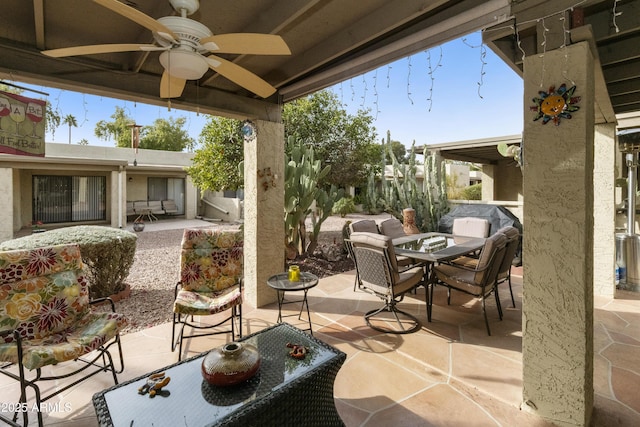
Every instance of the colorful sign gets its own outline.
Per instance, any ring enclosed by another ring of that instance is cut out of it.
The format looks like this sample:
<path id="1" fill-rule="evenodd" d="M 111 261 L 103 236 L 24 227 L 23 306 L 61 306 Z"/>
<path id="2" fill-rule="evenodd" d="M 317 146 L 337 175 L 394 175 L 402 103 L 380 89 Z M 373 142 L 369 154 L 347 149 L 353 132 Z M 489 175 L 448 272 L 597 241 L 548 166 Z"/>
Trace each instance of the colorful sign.
<path id="1" fill-rule="evenodd" d="M 20 95 L 0 91 L 0 153 L 45 157 L 45 123 L 46 101 L 28 98 Z"/>

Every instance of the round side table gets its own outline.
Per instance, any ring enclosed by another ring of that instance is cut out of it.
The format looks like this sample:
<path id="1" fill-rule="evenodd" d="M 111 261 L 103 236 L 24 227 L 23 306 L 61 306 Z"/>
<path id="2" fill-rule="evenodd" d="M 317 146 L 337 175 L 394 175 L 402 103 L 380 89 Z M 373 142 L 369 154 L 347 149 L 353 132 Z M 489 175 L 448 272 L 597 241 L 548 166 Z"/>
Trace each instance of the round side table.
<path id="1" fill-rule="evenodd" d="M 277 322 L 282 323 L 283 317 L 295 316 L 295 314 L 287 315 L 282 316 L 282 306 L 286 304 L 297 303 L 301 303 L 300 311 L 297 319 L 302 320 L 302 311 L 306 308 L 307 315 L 309 326 L 308 330 L 313 336 L 312 327 L 307 297 L 308 290 L 314 287 L 318 284 L 318 277 L 311 273 L 305 272 L 300 272 L 300 281 L 289 281 L 288 277 L 288 273 L 284 272 L 272 276 L 266 281 L 269 286 L 277 291 L 278 303 L 278 317 Z M 303 298 L 295 300 L 284 300 L 285 292 L 303 291 Z"/>

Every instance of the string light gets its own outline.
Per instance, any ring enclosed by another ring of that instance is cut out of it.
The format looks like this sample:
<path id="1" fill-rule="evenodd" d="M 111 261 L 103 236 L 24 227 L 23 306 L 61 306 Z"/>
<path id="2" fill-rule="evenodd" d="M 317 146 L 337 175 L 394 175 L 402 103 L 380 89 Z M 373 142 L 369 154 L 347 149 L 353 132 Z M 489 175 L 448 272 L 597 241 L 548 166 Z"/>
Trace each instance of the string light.
<path id="1" fill-rule="evenodd" d="M 351 102 L 353 102 L 355 97 L 355 91 L 353 83 L 353 79 L 350 79 L 350 86 L 352 95 L 351 98 Z"/>
<path id="2" fill-rule="evenodd" d="M 412 106 L 414 103 L 413 99 L 411 97 L 410 85 L 411 71 L 412 66 L 411 61 L 412 56 L 409 56 L 408 59 L 408 66 L 407 85 L 407 96 L 411 103 Z"/>
<path id="3" fill-rule="evenodd" d="M 378 70 L 376 69 L 373 77 L 374 103 L 376 111 L 375 118 L 377 120 L 379 112 L 378 96 L 377 85 L 377 76 Z"/>
<path id="4" fill-rule="evenodd" d="M 391 87 L 390 86 L 390 72 L 392 68 L 392 66 L 390 65 L 388 65 L 387 70 L 387 88 Z"/>
<path id="5" fill-rule="evenodd" d="M 479 81 L 477 82 L 478 86 L 478 95 L 482 100 L 481 89 L 483 85 L 483 81 L 485 73 L 484 68 L 486 64 L 487 64 L 485 60 L 486 56 L 486 48 L 483 42 L 477 46 L 472 45 L 467 42 L 466 38 L 463 38 L 462 41 L 464 44 L 472 48 L 480 48 L 480 60 L 481 64 L 480 75 Z"/>
<path id="6" fill-rule="evenodd" d="M 568 77 L 567 73 L 568 67 L 568 61 L 569 55 L 567 47 L 568 41 L 568 36 L 570 35 L 570 31 L 566 25 L 566 18 L 563 14 L 560 19 L 562 21 L 563 29 L 563 43 L 560 49 L 564 49 L 565 54 L 564 57 L 564 66 L 562 72 L 563 78 L 568 81 L 573 85 L 575 85 L 574 81 Z"/>
<path id="7" fill-rule="evenodd" d="M 428 73 L 430 78 L 430 82 L 429 95 L 427 99 L 429 106 L 428 111 L 431 112 L 432 104 L 433 99 L 432 98 L 435 78 L 434 77 L 434 73 L 436 72 L 437 68 L 441 67 L 442 57 L 443 57 L 442 52 L 442 48 L 440 45 L 440 52 L 437 64 L 436 63 L 435 68 L 432 64 L 431 55 L 431 51 L 429 50 L 426 51 L 427 55 Z"/>
<path id="8" fill-rule="evenodd" d="M 616 19 L 617 17 L 622 15 L 622 12 L 617 12 L 617 5 L 620 0 L 615 0 L 613 5 L 612 18 L 613 25 L 615 29 L 615 32 L 619 34 L 620 30 L 617 24 Z"/>
<path id="9" fill-rule="evenodd" d="M 363 94 L 361 97 L 362 100 L 361 107 L 363 110 L 365 105 L 366 100 L 367 88 L 367 84 L 366 79 L 364 74 L 362 75 L 363 87 Z"/>

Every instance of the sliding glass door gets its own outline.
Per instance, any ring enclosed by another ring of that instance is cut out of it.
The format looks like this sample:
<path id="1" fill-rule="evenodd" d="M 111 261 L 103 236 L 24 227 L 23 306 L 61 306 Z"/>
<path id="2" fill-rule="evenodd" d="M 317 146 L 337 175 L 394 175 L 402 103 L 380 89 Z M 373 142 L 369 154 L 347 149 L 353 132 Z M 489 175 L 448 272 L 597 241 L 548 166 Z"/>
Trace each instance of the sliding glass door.
<path id="1" fill-rule="evenodd" d="M 33 175 L 33 201 L 32 206 L 33 216 L 32 220 L 47 223 L 76 222 L 102 220 L 106 220 L 106 178 L 102 176 L 61 176 Z"/>

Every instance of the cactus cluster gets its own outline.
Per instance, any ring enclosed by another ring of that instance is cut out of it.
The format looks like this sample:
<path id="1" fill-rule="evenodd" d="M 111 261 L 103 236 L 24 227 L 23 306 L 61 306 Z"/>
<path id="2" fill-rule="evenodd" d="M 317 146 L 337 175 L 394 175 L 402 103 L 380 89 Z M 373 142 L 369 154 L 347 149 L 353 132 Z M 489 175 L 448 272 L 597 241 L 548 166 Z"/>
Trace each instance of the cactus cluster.
<path id="1" fill-rule="evenodd" d="M 412 145 L 409 158 L 407 164 L 399 163 L 391 149 L 390 134 L 387 132 L 387 140 L 384 145 L 383 170 L 386 163 L 386 157 L 390 159 L 393 174 L 391 180 L 382 179 L 378 188 L 376 184 L 376 180 L 373 172 L 369 177 L 365 203 L 368 209 L 372 212 L 378 209 L 383 210 L 402 220 L 402 211 L 406 208 L 413 208 L 416 213 L 415 223 L 422 232 L 435 231 L 442 216 L 448 212 L 448 202 L 446 192 L 446 183 L 444 162 L 438 154 L 432 153 L 425 154 L 425 161 L 423 165 L 416 164 L 415 145 Z M 423 179 L 421 184 L 415 179 L 419 167 L 423 167 Z"/>
<path id="2" fill-rule="evenodd" d="M 321 160 L 315 158 L 314 150 L 290 136 L 287 142 L 287 158 L 285 162 L 285 225 L 287 254 L 287 258 L 294 258 L 298 255 L 312 254 L 316 247 L 321 225 L 331 214 L 335 202 L 343 197 L 343 189 L 338 190 L 333 185 L 328 192 L 322 187 L 322 182 L 330 172 L 330 165 L 322 166 Z M 311 229 L 307 231 L 307 220 L 310 216 Z"/>

